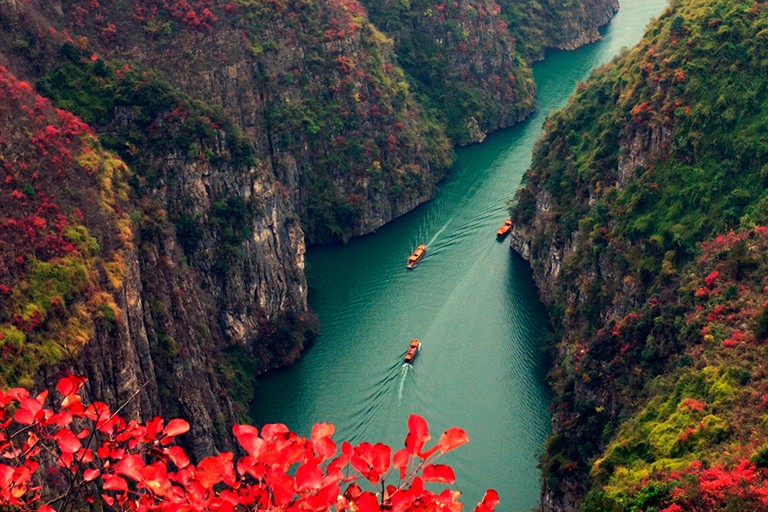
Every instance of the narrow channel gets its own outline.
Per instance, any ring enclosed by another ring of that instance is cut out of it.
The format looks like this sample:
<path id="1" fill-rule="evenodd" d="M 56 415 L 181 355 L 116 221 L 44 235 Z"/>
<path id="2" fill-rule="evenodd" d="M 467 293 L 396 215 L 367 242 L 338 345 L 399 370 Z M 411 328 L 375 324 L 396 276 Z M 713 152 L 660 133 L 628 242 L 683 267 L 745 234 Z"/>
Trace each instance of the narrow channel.
<path id="1" fill-rule="evenodd" d="M 454 468 L 463 503 L 471 510 L 487 488 L 496 488 L 502 499 L 500 510 L 526 510 L 538 504 L 540 481 L 537 459 L 549 430 L 550 395 L 545 382 L 547 363 L 543 347 L 550 328 L 525 262 L 494 236 L 507 216 L 507 204 L 530 163 L 531 151 L 548 113 L 563 106 L 578 81 L 621 50 L 638 42 L 647 23 L 663 11 L 667 0 L 625 0 L 600 42 L 573 52 L 552 52 L 533 69 L 538 88 L 537 112 L 525 123 L 493 135 L 482 144 L 460 149 L 455 167 L 433 200 L 376 232 L 341 246 L 311 248 L 307 255 L 311 307 L 319 316 L 323 333 L 296 366 L 264 376 L 257 387 L 252 416 L 257 424 L 282 422 L 301 435 L 308 435 L 314 422 L 331 422 L 337 426 L 336 440 L 383 442 L 401 448 L 411 412 L 425 416 L 434 438 L 454 424 L 469 432 L 470 443 L 441 460 Z M 404 366 L 402 357 L 411 338 L 419 338 L 424 344 L 412 366 Z M 406 258 L 421 243 L 427 244 L 426 257 L 411 271 L 405 269 Z"/>

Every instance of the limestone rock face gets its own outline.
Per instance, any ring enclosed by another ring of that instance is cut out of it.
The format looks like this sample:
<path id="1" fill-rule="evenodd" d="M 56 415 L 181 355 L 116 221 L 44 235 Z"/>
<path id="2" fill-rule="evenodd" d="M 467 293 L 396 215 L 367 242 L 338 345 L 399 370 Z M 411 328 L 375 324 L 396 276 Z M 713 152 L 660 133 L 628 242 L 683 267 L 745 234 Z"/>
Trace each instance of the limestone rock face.
<path id="1" fill-rule="evenodd" d="M 563 24 L 563 30 L 550 32 L 550 44 L 554 47 L 565 50 L 573 50 L 587 44 L 597 41 L 600 37 L 599 28 L 608 23 L 619 8 L 619 0 L 588 0 L 574 5 L 570 11 L 565 13 L 564 19 L 569 18 Z"/>
<path id="2" fill-rule="evenodd" d="M 275 335 L 283 325 L 303 333 L 307 313 L 303 234 L 289 203 L 272 180 L 256 169 L 230 167 L 223 169 L 175 160 L 169 155 L 163 177 L 145 202 L 138 246 L 129 260 L 128 274 L 117 302 L 121 312 L 119 331 L 101 332 L 80 352 L 79 363 L 89 377 L 93 394 L 113 404 L 128 401 L 127 410 L 139 418 L 157 414 L 192 418 L 193 451 L 200 455 L 229 447 L 227 428 L 239 414 L 231 401 L 229 376 L 223 366 L 228 352 L 255 359 L 253 370 L 259 372 L 294 361 L 303 348 L 303 335 Z M 213 228 L 202 232 L 193 256 L 188 259 L 175 240 L 174 225 L 167 219 L 184 204 L 184 212 L 198 212 L 201 226 L 216 225 L 209 216 L 215 202 L 225 192 L 250 201 L 249 236 L 239 247 L 241 253 L 224 271 L 216 268 L 223 242 Z"/>

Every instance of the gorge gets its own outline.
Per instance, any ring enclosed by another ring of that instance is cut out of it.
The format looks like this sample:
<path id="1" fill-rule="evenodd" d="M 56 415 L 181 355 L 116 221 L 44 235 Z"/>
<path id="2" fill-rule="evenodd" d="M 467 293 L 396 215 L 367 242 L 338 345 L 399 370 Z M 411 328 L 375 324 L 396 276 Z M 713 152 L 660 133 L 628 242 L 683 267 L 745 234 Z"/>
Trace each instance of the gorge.
<path id="1" fill-rule="evenodd" d="M 768 382 L 764 361 L 768 324 L 766 87 L 768 4 L 758 1 L 675 0 L 640 40 L 646 21 L 662 11 L 665 2 L 625 2 L 601 42 L 572 53 L 557 52 L 594 41 L 617 7 L 616 1 L 513 1 L 199 0 L 0 0 L 0 386 L 74 390 L 75 381 L 58 378 L 70 369 L 87 375 L 89 397 L 123 405 L 127 417 L 178 416 L 194 419 L 183 444 L 195 459 L 234 448 L 230 427 L 236 420 L 284 421 L 304 435 L 315 421 L 333 421 L 345 439 L 398 442 L 407 416 L 410 440 L 424 435 L 410 411 L 420 412 L 436 430 L 457 423 L 470 432 L 470 446 L 445 458 L 457 471 L 470 504 L 490 485 L 516 510 L 540 501 L 536 455 L 542 450 L 543 510 L 758 510 L 768 505 L 768 445 L 764 444 Z M 511 246 L 532 264 L 533 283 L 524 262 L 493 236 L 522 177 L 523 184 L 511 204 Z M 16 389 L 1 399 L 21 402 L 16 421 L 32 422 L 40 402 Z M 417 336 L 424 346 L 413 366 L 401 365 L 405 344 Z M 422 242 L 428 254 L 411 273 L 403 268 L 405 257 Z M 6 485 L 16 471 L 0 466 Z M 70 439 L 58 444 L 68 450 L 81 443 Z M 303 469 L 305 485 L 317 473 Z M 527 63 L 547 55 L 532 71 Z M 186 430 L 177 420 L 169 432 Z"/>
<path id="2" fill-rule="evenodd" d="M 309 248 L 307 260 L 310 303 L 321 321 L 321 335 L 296 366 L 259 378 L 252 415 L 260 423 L 281 421 L 304 434 L 318 418 L 333 422 L 345 438 L 395 443 L 401 438 L 404 423 L 411 411 L 421 414 L 439 429 L 455 424 L 467 430 L 471 442 L 451 459 L 467 503 L 476 503 L 489 485 L 499 491 L 505 510 L 526 510 L 539 502 L 540 475 L 536 462 L 549 428 L 549 395 L 544 379 L 547 367 L 544 351 L 550 332 L 525 263 L 495 238 L 495 231 L 506 218 L 507 202 L 530 163 L 531 150 L 547 114 L 563 106 L 577 82 L 586 78 L 590 71 L 611 59 L 620 49 L 638 42 L 649 20 L 663 11 L 666 1 L 625 3 L 597 43 L 572 52 L 549 52 L 545 60 L 533 66 L 537 92 L 536 114 L 519 126 L 489 136 L 485 143 L 460 149 L 451 175 L 441 184 L 434 200 L 379 230 L 376 234 L 356 239 L 343 246 Z M 410 338 L 420 338 L 424 346 L 411 369 L 402 369 L 402 355 Z M 405 269 L 405 260 L 419 242 L 427 244 L 427 255 L 412 272 Z"/>

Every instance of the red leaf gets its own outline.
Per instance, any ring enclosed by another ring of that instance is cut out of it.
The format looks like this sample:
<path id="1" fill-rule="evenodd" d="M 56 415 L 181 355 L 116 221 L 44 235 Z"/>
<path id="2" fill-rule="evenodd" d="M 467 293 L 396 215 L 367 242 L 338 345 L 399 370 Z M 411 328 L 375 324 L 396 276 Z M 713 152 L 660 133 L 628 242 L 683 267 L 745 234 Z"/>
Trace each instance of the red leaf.
<path id="1" fill-rule="evenodd" d="M 338 501 L 340 493 L 340 486 L 335 482 L 334 482 L 316 491 L 314 495 L 308 497 L 308 503 L 310 507 L 310 510 L 323 511 L 333 510 Z M 336 507 L 336 510 L 341 510 L 341 507 Z"/>
<path id="2" fill-rule="evenodd" d="M 85 482 L 89 482 L 94 480 L 99 476 L 101 475 L 100 470 L 96 469 L 89 469 L 84 471 L 83 475 L 83 479 Z"/>
<path id="3" fill-rule="evenodd" d="M 14 415 L 14 420 L 20 424 L 25 425 L 32 425 L 35 421 L 35 416 L 32 412 L 27 409 L 18 409 Z"/>
<path id="4" fill-rule="evenodd" d="M 185 433 L 189 431 L 190 427 L 189 423 L 185 420 L 176 418 L 169 421 L 168 425 L 166 427 L 162 433 L 167 436 L 174 437 Z"/>
<path id="5" fill-rule="evenodd" d="M 422 474 L 422 477 L 425 482 L 434 482 L 446 484 L 451 484 L 455 483 L 455 476 L 452 468 L 446 465 L 435 465 L 431 464 L 424 467 Z"/>
<path id="6" fill-rule="evenodd" d="M 409 489 L 415 496 L 421 496 L 424 492 L 424 484 L 423 479 L 418 476 L 414 478 L 412 483 Z"/>
<path id="7" fill-rule="evenodd" d="M 289 434 L 290 432 L 287 426 L 283 424 L 266 424 L 262 426 L 262 438 L 267 441 L 273 441 L 285 437 L 285 434 Z"/>
<path id="8" fill-rule="evenodd" d="M 164 421 L 162 417 L 157 416 L 149 420 L 145 424 L 146 432 L 148 436 L 154 439 L 162 430 Z"/>
<path id="9" fill-rule="evenodd" d="M 335 428 L 333 424 L 327 423 L 318 423 L 313 426 L 311 434 L 311 438 L 313 442 L 315 442 L 322 438 L 330 436 L 334 434 Z"/>
<path id="10" fill-rule="evenodd" d="M 136 454 L 132 454 L 120 459 L 115 466 L 115 471 L 119 474 L 126 476 L 134 480 L 138 481 L 142 478 L 140 470 L 146 465 L 140 455 Z"/>
<path id="11" fill-rule="evenodd" d="M 336 444 L 328 437 L 323 437 L 314 442 L 314 450 L 318 457 L 323 461 L 327 460 L 335 455 L 337 450 Z"/>
<path id="12" fill-rule="evenodd" d="M 327 472 L 329 475 L 333 473 L 340 472 L 349 462 L 352 456 L 354 451 L 352 447 L 347 441 L 342 442 L 341 455 L 337 457 L 330 462 L 327 467 Z"/>
<path id="13" fill-rule="evenodd" d="M 48 505 L 41 505 L 37 510 L 37 512 L 56 512 L 55 509 L 54 509 Z"/>
<path id="14" fill-rule="evenodd" d="M 10 487 L 13 475 L 13 467 L 8 466 L 0 463 L 0 488 L 6 489 Z"/>
<path id="15" fill-rule="evenodd" d="M 48 395 L 48 390 L 43 390 L 42 392 L 37 395 L 36 399 L 41 405 L 41 409 L 43 404 L 44 405 Z"/>
<path id="16" fill-rule="evenodd" d="M 20 402 L 24 399 L 29 397 L 29 391 L 24 388 L 17 388 L 12 389 L 7 392 L 7 396 L 11 398 Z"/>
<path id="17" fill-rule="evenodd" d="M 56 388 L 62 395 L 66 396 L 71 395 L 77 393 L 86 380 L 86 378 L 82 376 L 69 375 L 69 376 L 61 378 L 57 383 Z"/>
<path id="18" fill-rule="evenodd" d="M 390 447 L 381 443 L 378 443 L 373 446 L 371 464 L 376 471 L 380 474 L 384 474 L 389 468 L 392 451 Z"/>
<path id="19" fill-rule="evenodd" d="M 269 477 L 269 481 L 273 496 L 274 503 L 278 508 L 290 504 L 294 497 L 295 493 L 295 487 L 293 478 L 282 473 L 272 473 Z"/>
<path id="20" fill-rule="evenodd" d="M 80 464 L 80 465 L 92 463 L 94 459 L 93 453 L 90 449 L 82 448 L 76 453 L 76 456 Z"/>
<path id="21" fill-rule="evenodd" d="M 69 469 L 74 466 L 74 453 L 62 453 L 57 460 L 57 463 L 60 467 Z"/>
<path id="22" fill-rule="evenodd" d="M 97 428 L 105 425 L 107 421 L 110 417 L 111 413 L 108 406 L 101 402 L 95 402 L 90 404 L 85 411 L 85 416 L 93 421 L 98 422 Z"/>
<path id="23" fill-rule="evenodd" d="M 182 469 L 189 465 L 190 461 L 184 450 L 179 446 L 173 446 L 167 449 L 166 453 L 171 461 L 180 469 Z"/>
<path id="24" fill-rule="evenodd" d="M 357 508 L 358 512 L 380 512 L 380 506 L 376 496 L 370 492 L 365 492 L 356 500 Z"/>
<path id="25" fill-rule="evenodd" d="M 456 427 L 452 427 L 445 431 L 441 436 L 438 442 L 439 449 L 444 453 L 446 453 L 468 442 L 469 440 L 467 433 L 463 430 Z"/>
<path id="26" fill-rule="evenodd" d="M 103 487 L 104 490 L 123 491 L 127 491 L 128 487 L 127 482 L 122 478 L 118 476 L 112 476 L 105 480 Z"/>
<path id="27" fill-rule="evenodd" d="M 251 457 L 258 459 L 265 445 L 265 441 L 258 436 L 258 429 L 249 425 L 235 425 L 233 428 L 233 432 L 239 443 Z"/>
<path id="28" fill-rule="evenodd" d="M 300 492 L 309 489 L 318 489 L 322 486 L 324 477 L 322 470 L 319 467 L 317 463 L 309 462 L 300 466 L 297 471 L 295 480 L 297 489 Z"/>
<path id="29" fill-rule="evenodd" d="M 385 473 L 389 469 L 391 453 L 391 448 L 385 445 L 380 443 L 373 445 L 363 442 L 358 445 L 354 450 L 354 455 L 351 459 L 352 466 L 357 470 L 373 484 L 377 483 L 380 475 Z"/>
<path id="30" fill-rule="evenodd" d="M 198 465 L 195 474 L 196 479 L 204 488 L 209 489 L 220 482 L 228 480 L 234 480 L 234 468 L 232 464 L 233 453 L 229 452 L 225 452 L 215 457 L 208 457 L 202 460 Z"/>
<path id="31" fill-rule="evenodd" d="M 492 489 L 488 489 L 485 494 L 481 502 L 479 502 L 474 510 L 476 512 L 492 512 L 494 507 L 499 503 L 499 497 L 497 492 Z"/>
<path id="32" fill-rule="evenodd" d="M 67 395 L 62 401 L 61 405 L 63 409 L 73 409 L 74 407 L 79 405 L 82 409 L 81 398 L 79 395 Z"/>
<path id="33" fill-rule="evenodd" d="M 243 434 L 247 434 L 258 435 L 258 429 L 253 426 L 245 424 L 236 424 L 233 428 L 233 433 L 236 438 Z"/>
<path id="34" fill-rule="evenodd" d="M 21 408 L 29 410 L 33 415 L 36 414 L 42 409 L 42 403 L 34 398 L 27 398 L 21 401 Z"/>
<path id="35" fill-rule="evenodd" d="M 408 424 L 409 431 L 406 437 L 405 444 L 406 450 L 413 455 L 419 455 L 423 446 L 430 438 L 426 421 L 422 417 L 415 414 L 413 414 L 409 417 Z"/>
<path id="36" fill-rule="evenodd" d="M 171 490 L 171 484 L 168 479 L 167 468 L 161 461 L 145 466 L 141 471 L 143 485 L 159 496 L 164 496 Z"/>
<path id="37" fill-rule="evenodd" d="M 367 443 L 361 443 L 356 449 L 356 454 L 351 459 L 351 465 L 356 470 L 364 477 L 369 480 L 372 484 L 376 485 L 379 480 L 379 473 L 372 468 L 366 456 L 370 454 L 363 451 L 371 446 Z"/>
<path id="38" fill-rule="evenodd" d="M 440 494 L 438 498 L 438 503 L 442 505 L 446 510 L 452 510 L 456 505 L 460 505 L 458 501 L 462 492 L 449 489 L 444 489 Z"/>
<path id="39" fill-rule="evenodd" d="M 62 453 L 76 453 L 81 447 L 81 442 L 69 429 L 60 429 L 54 436 Z"/>
<path id="40" fill-rule="evenodd" d="M 393 458 L 393 465 L 400 470 L 400 478 L 401 480 L 405 478 L 407 469 L 408 463 L 410 459 L 410 455 L 407 450 L 403 449 L 395 452 Z"/>

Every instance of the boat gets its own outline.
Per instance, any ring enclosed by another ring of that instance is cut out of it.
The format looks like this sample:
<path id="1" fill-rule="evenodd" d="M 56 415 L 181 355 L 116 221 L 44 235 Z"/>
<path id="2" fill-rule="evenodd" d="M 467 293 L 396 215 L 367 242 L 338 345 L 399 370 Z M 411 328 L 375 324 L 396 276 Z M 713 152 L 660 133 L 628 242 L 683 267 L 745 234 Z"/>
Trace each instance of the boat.
<path id="1" fill-rule="evenodd" d="M 426 249 L 426 245 L 421 244 L 417 248 L 413 254 L 409 257 L 407 263 L 406 268 L 411 269 L 422 259 L 425 253 Z"/>
<path id="2" fill-rule="evenodd" d="M 497 231 L 497 237 L 498 239 L 502 239 L 508 235 L 511 230 L 512 226 L 512 221 L 511 219 L 507 219 L 504 223 Z"/>
<path id="3" fill-rule="evenodd" d="M 421 343 L 419 339 L 412 339 L 408 348 L 404 356 L 405 363 L 411 363 L 415 358 L 418 351 L 421 347 Z"/>

